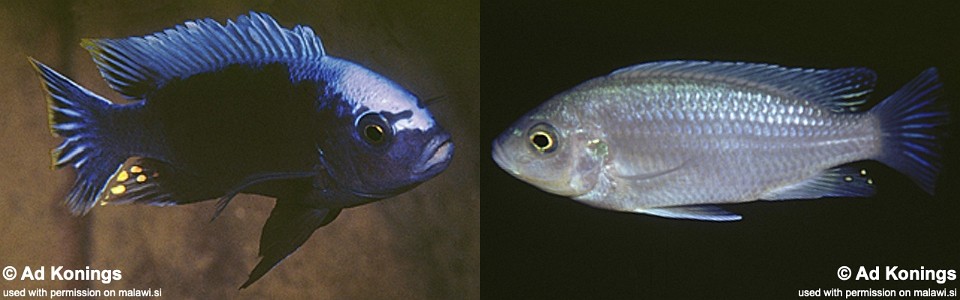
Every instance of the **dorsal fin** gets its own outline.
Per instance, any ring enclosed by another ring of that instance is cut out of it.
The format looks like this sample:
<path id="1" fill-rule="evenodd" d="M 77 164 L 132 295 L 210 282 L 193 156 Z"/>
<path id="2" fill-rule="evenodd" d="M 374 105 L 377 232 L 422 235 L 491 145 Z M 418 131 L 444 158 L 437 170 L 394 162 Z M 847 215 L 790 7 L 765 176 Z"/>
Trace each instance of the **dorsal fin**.
<path id="1" fill-rule="evenodd" d="M 854 112 L 860 110 L 860 106 L 866 102 L 876 83 L 876 74 L 872 70 L 864 68 L 848 68 L 827 70 L 788 68 L 775 65 L 737 62 L 672 61 L 646 63 L 624 68 L 614 71 L 608 77 L 619 78 L 667 77 L 715 80 L 737 84 L 754 86 L 774 92 L 787 93 L 819 104 L 835 112 Z"/>
<path id="2" fill-rule="evenodd" d="M 218 70 L 230 64 L 263 64 L 296 60 L 316 60 L 325 55 L 321 40 L 310 27 L 297 25 L 292 29 L 282 28 L 270 15 L 252 12 L 248 15 L 240 15 L 235 22 L 228 20 L 225 26 L 209 18 L 187 22 L 176 27 L 142 37 L 135 37 L 120 39 L 85 39 L 81 44 L 91 53 L 102 75 L 115 90 L 132 99 L 143 99 L 145 95 L 163 86 L 172 79 L 188 77 L 195 74 Z"/>

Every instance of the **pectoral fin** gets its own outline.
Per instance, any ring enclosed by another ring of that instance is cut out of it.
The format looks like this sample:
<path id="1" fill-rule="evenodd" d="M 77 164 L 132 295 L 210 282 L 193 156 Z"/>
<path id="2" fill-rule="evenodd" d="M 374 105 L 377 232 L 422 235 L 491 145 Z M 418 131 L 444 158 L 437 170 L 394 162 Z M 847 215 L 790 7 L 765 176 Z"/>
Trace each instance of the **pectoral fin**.
<path id="1" fill-rule="evenodd" d="M 700 220 L 705 221 L 738 221 L 742 219 L 741 216 L 724 210 L 716 206 L 710 205 L 693 205 L 691 206 L 684 206 L 649 208 L 638 209 L 636 212 L 648 214 L 667 218 Z"/>
<path id="2" fill-rule="evenodd" d="M 317 174 L 314 172 L 278 172 L 276 173 L 264 173 L 251 175 L 245 178 L 238 184 L 219 198 L 217 202 L 216 209 L 212 218 L 211 221 L 215 220 L 232 200 L 235 196 L 243 191 L 247 188 L 257 184 L 269 181 L 275 181 L 311 177 Z"/>
<path id="3" fill-rule="evenodd" d="M 625 173 L 621 171 L 614 170 L 611 174 L 613 176 L 620 179 L 634 181 L 647 180 L 652 178 L 664 176 L 675 172 L 689 165 L 691 160 L 686 160 L 682 163 L 681 163 L 674 167 L 666 168 L 662 170 L 658 170 L 646 172 L 629 173 Z"/>
<path id="4" fill-rule="evenodd" d="M 340 209 L 315 208 L 306 206 L 293 199 L 278 198 L 276 205 L 265 224 L 262 232 L 259 251 L 259 255 L 262 259 L 251 272 L 248 279 L 239 289 L 245 288 L 258 280 L 280 262 L 303 244 L 317 228 L 324 226 L 334 220 L 340 212 Z"/>

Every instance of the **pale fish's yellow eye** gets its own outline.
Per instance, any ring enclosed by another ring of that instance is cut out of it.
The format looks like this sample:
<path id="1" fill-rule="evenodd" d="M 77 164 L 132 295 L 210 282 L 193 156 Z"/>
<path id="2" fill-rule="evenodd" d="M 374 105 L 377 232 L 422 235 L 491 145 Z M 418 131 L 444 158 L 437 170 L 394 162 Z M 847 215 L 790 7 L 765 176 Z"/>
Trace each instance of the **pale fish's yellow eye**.
<path id="1" fill-rule="evenodd" d="M 557 146 L 557 142 L 556 138 L 552 133 L 545 131 L 534 131 L 529 137 L 530 144 L 534 149 L 540 153 L 550 153 L 554 151 Z"/>
<path id="2" fill-rule="evenodd" d="M 546 152 L 551 150 L 555 147 L 555 143 L 553 138 L 548 132 L 538 131 L 530 136 L 530 141 L 534 147 L 536 149 L 540 152 Z"/>
<path id="3" fill-rule="evenodd" d="M 558 138 L 556 134 L 556 129 L 551 125 L 544 123 L 540 123 L 535 125 L 528 130 L 528 140 L 531 147 L 538 152 L 544 154 L 553 152 L 558 146 Z"/>

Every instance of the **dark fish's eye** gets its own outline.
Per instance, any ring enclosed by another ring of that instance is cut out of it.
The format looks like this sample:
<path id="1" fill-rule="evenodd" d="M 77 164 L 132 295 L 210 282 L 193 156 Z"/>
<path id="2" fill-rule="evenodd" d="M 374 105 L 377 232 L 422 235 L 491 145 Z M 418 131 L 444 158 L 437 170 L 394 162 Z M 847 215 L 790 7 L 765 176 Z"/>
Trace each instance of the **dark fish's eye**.
<path id="1" fill-rule="evenodd" d="M 557 146 L 557 139 L 555 133 L 555 129 L 551 126 L 547 124 L 538 124 L 531 128 L 528 138 L 531 146 L 537 151 L 541 153 L 549 153 L 554 151 Z"/>
<path id="2" fill-rule="evenodd" d="M 392 134 L 391 128 L 381 114 L 371 113 L 366 113 L 357 119 L 356 126 L 359 135 L 363 140 L 369 144 L 378 145 L 387 141 Z"/>
<path id="3" fill-rule="evenodd" d="M 364 134 L 367 139 L 374 142 L 381 142 L 384 137 L 384 132 L 382 127 L 375 124 L 365 125 Z"/>

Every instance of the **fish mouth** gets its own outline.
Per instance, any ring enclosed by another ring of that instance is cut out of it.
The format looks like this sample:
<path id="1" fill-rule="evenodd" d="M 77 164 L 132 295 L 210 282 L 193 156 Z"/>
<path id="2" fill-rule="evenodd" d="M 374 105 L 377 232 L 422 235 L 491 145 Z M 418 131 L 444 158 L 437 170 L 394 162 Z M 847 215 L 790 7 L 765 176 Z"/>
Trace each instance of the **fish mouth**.
<path id="1" fill-rule="evenodd" d="M 503 145 L 502 138 L 497 138 L 493 143 L 492 157 L 495 163 L 503 170 L 514 176 L 522 179 L 521 175 L 515 166 L 512 159 L 507 154 Z"/>
<path id="2" fill-rule="evenodd" d="M 437 174 L 445 169 L 450 163 L 454 150 L 454 146 L 449 134 L 444 134 L 430 140 L 422 153 L 417 165 L 413 171 L 417 174 L 430 174 L 431 176 Z"/>
<path id="3" fill-rule="evenodd" d="M 349 192 L 355 195 L 363 198 L 374 199 L 380 199 L 389 198 L 401 194 L 414 188 L 429 178 L 435 176 L 447 168 L 450 162 L 454 151 L 454 146 L 449 134 L 443 134 L 430 140 L 425 147 L 412 171 L 414 175 L 409 183 L 392 189 L 373 192 L 354 189 Z"/>
<path id="4" fill-rule="evenodd" d="M 520 167 L 526 160 L 523 158 L 514 157 L 509 155 L 502 139 L 498 138 L 493 142 L 492 157 L 495 163 L 502 169 L 512 176 L 541 190 L 558 195 L 572 197 L 580 196 L 586 193 L 579 193 L 570 189 L 570 179 L 558 180 L 547 180 L 525 173 L 520 173 Z"/>

